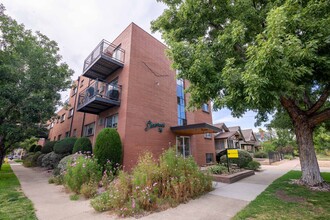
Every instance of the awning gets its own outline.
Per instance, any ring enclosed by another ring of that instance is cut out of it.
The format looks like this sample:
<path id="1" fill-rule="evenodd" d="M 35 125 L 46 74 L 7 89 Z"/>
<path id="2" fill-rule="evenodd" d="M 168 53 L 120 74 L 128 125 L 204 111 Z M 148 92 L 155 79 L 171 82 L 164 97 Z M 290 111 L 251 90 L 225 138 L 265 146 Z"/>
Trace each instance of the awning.
<path id="1" fill-rule="evenodd" d="M 188 136 L 198 134 L 213 133 L 217 133 L 221 131 L 221 129 L 207 123 L 199 123 L 195 124 L 191 124 L 189 125 L 177 126 L 171 127 L 171 131 L 176 134 L 179 135 L 183 135 Z"/>

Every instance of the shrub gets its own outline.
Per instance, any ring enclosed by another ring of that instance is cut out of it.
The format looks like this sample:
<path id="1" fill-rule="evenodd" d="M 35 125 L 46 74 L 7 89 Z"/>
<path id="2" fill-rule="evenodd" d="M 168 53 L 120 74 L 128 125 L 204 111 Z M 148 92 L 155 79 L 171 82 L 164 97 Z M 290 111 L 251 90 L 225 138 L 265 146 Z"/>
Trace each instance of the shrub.
<path id="1" fill-rule="evenodd" d="M 47 154 L 53 151 L 54 146 L 56 143 L 56 141 L 48 141 L 50 142 L 46 142 L 46 144 L 42 147 L 41 151 L 43 154 Z"/>
<path id="2" fill-rule="evenodd" d="M 94 154 L 99 164 L 103 167 L 105 166 L 108 160 L 115 166 L 121 164 L 122 160 L 122 146 L 120 137 L 116 129 L 110 128 L 105 128 L 97 136 L 94 150 Z"/>
<path id="3" fill-rule="evenodd" d="M 68 163 L 70 164 L 67 168 L 66 172 L 64 175 L 64 181 L 66 185 L 72 191 L 78 194 L 80 193 L 81 188 L 84 183 L 88 183 L 92 181 L 98 182 L 101 178 L 102 173 L 100 167 L 95 159 L 88 157 L 76 157 L 78 158 L 74 158 Z"/>
<path id="4" fill-rule="evenodd" d="M 39 152 L 29 154 L 23 161 L 23 165 L 26 167 L 33 167 L 37 166 L 37 160 L 38 158 L 41 154 L 40 150 Z"/>
<path id="5" fill-rule="evenodd" d="M 112 210 L 123 216 L 128 216 L 137 214 L 143 211 L 151 211 L 156 210 L 161 206 L 173 206 L 200 195 L 211 190 L 212 186 L 212 181 L 210 176 L 201 172 L 198 166 L 192 157 L 185 159 L 176 155 L 175 149 L 169 149 L 162 154 L 158 164 L 154 159 L 151 153 L 146 153 L 140 157 L 136 166 L 133 170 L 131 174 L 121 171 L 118 176 L 111 184 L 108 190 L 92 200 L 91 203 L 95 210 L 100 211 Z"/>
<path id="6" fill-rule="evenodd" d="M 285 154 L 287 155 L 284 155 L 284 159 L 292 160 L 293 158 L 293 156 L 289 154 Z"/>
<path id="7" fill-rule="evenodd" d="M 30 146 L 29 151 L 30 152 L 35 152 L 36 145 L 34 144 Z"/>
<path id="8" fill-rule="evenodd" d="M 261 164 L 257 161 L 250 161 L 247 166 L 246 168 L 250 170 L 255 170 L 256 171 L 260 169 Z"/>
<path id="9" fill-rule="evenodd" d="M 54 152 L 58 154 L 72 154 L 72 151 L 75 143 L 77 139 L 73 137 L 69 137 L 71 138 L 66 138 L 57 142 L 54 146 Z"/>
<path id="10" fill-rule="evenodd" d="M 229 161 L 231 163 L 238 164 L 236 165 L 240 168 L 244 168 L 247 167 L 248 163 L 252 161 L 252 157 L 249 152 L 248 152 L 244 150 L 240 150 L 239 148 L 238 152 L 239 158 L 230 158 Z M 225 155 L 221 157 L 220 160 L 221 163 L 227 163 L 226 155 Z"/>
<path id="11" fill-rule="evenodd" d="M 40 154 L 40 155 L 37 160 L 37 166 L 41 167 L 42 165 L 42 161 L 43 157 L 47 154 Z"/>
<path id="12" fill-rule="evenodd" d="M 92 145 L 90 139 L 86 137 L 80 137 L 82 138 L 78 138 L 74 145 L 73 149 L 73 153 L 79 152 L 84 153 L 88 152 L 92 153 Z"/>
<path id="13" fill-rule="evenodd" d="M 51 152 L 47 154 L 42 158 L 42 167 L 46 167 L 48 169 L 52 169 L 56 168 L 59 162 L 62 158 L 66 156 L 67 155 L 57 154 L 55 152 Z"/>
<path id="14" fill-rule="evenodd" d="M 268 154 L 267 153 L 262 151 L 257 151 L 259 152 L 254 153 L 254 158 L 267 158 L 268 156 Z"/>
<path id="15" fill-rule="evenodd" d="M 42 147 L 41 145 L 37 145 L 34 150 L 34 152 L 38 152 L 41 151 Z"/>
<path id="16" fill-rule="evenodd" d="M 93 181 L 91 181 L 87 183 L 83 183 L 81 187 L 80 192 L 85 198 L 90 198 L 94 197 L 97 193 L 98 185 L 98 183 L 92 180 Z"/>
<path id="17" fill-rule="evenodd" d="M 63 176 L 61 175 L 57 176 L 53 176 L 48 179 L 48 183 L 50 184 L 61 185 L 64 183 Z"/>
<path id="18" fill-rule="evenodd" d="M 228 168 L 225 166 L 220 164 L 216 164 L 218 165 L 212 166 L 210 167 L 209 170 L 212 174 L 221 174 L 228 173 Z"/>
<path id="19" fill-rule="evenodd" d="M 69 155 L 64 157 L 59 161 L 58 165 L 54 168 L 53 173 L 53 175 L 57 176 L 62 174 L 66 171 L 69 164 L 68 164 L 71 159 L 72 161 L 72 159 L 77 157 L 81 155 L 75 154 L 73 155 Z"/>

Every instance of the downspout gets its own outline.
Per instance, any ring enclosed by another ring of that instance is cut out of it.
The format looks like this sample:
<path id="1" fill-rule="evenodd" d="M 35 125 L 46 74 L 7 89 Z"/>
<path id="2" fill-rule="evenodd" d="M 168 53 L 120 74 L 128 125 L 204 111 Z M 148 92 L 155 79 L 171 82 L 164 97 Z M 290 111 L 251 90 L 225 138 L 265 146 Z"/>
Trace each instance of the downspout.
<path id="1" fill-rule="evenodd" d="M 70 136 L 71 138 L 72 129 L 74 118 L 77 108 L 76 104 L 78 95 L 80 94 L 78 94 L 78 90 L 80 83 L 80 77 L 78 77 L 77 91 L 75 95 L 74 107 L 74 111 L 72 116 L 71 118 L 70 129 L 69 133 L 70 131 Z"/>

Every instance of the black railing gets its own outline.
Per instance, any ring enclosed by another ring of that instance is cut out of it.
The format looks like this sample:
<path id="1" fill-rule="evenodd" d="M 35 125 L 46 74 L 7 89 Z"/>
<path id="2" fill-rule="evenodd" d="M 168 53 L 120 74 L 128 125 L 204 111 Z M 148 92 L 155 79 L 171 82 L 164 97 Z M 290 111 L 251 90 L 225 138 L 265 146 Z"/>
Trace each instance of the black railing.
<path id="1" fill-rule="evenodd" d="M 268 152 L 269 164 L 271 164 L 275 162 L 280 161 L 284 159 L 283 154 L 279 152 Z"/>
<path id="2" fill-rule="evenodd" d="M 96 97 L 98 97 L 102 98 L 106 100 L 111 100 L 119 102 L 120 100 L 120 88 L 117 84 L 107 83 L 96 80 L 90 85 L 90 86 L 81 92 L 79 93 L 78 104 L 78 109 L 82 107 L 88 103 Z"/>
<path id="3" fill-rule="evenodd" d="M 97 46 L 85 60 L 84 63 L 84 67 L 83 71 L 85 72 L 101 55 L 104 55 L 120 63 L 124 63 L 124 57 L 125 51 L 118 46 L 111 43 L 105 40 L 102 40 Z"/>

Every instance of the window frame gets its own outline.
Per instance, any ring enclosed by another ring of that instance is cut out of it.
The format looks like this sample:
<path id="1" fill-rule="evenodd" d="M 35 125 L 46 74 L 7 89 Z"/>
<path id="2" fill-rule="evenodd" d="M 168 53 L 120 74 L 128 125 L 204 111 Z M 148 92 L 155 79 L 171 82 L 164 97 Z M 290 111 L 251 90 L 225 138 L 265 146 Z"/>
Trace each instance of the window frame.
<path id="1" fill-rule="evenodd" d="M 109 116 L 105 118 L 105 123 L 104 127 L 107 128 L 113 128 L 117 129 L 118 127 L 119 118 L 119 114 L 117 113 L 114 114 Z M 113 125 L 114 123 L 113 124 L 114 120 L 113 122 L 114 117 L 116 117 L 117 121 L 115 124 L 116 124 L 115 128 L 114 126 L 106 126 L 108 125 L 108 121 L 110 117 L 111 119 L 111 125 Z"/>
<path id="2" fill-rule="evenodd" d="M 60 121 L 61 123 L 65 121 L 66 117 L 65 116 L 66 114 L 65 113 L 61 115 Z"/>
<path id="3" fill-rule="evenodd" d="M 209 113 L 210 112 L 209 108 L 209 104 L 207 103 L 203 103 L 202 107 L 202 111 L 206 113 Z M 206 107 L 206 108 L 205 109 L 205 107 Z"/>
<path id="4" fill-rule="evenodd" d="M 84 126 L 84 136 L 86 137 L 93 136 L 95 133 L 95 122 L 93 122 Z M 93 129 L 91 134 L 88 133 L 88 129 L 91 129 L 87 127 L 93 125 Z"/>
<path id="5" fill-rule="evenodd" d="M 68 113 L 68 118 L 71 118 L 73 116 L 74 112 L 74 108 L 71 108 Z M 71 113 L 72 111 L 72 115 Z"/>

